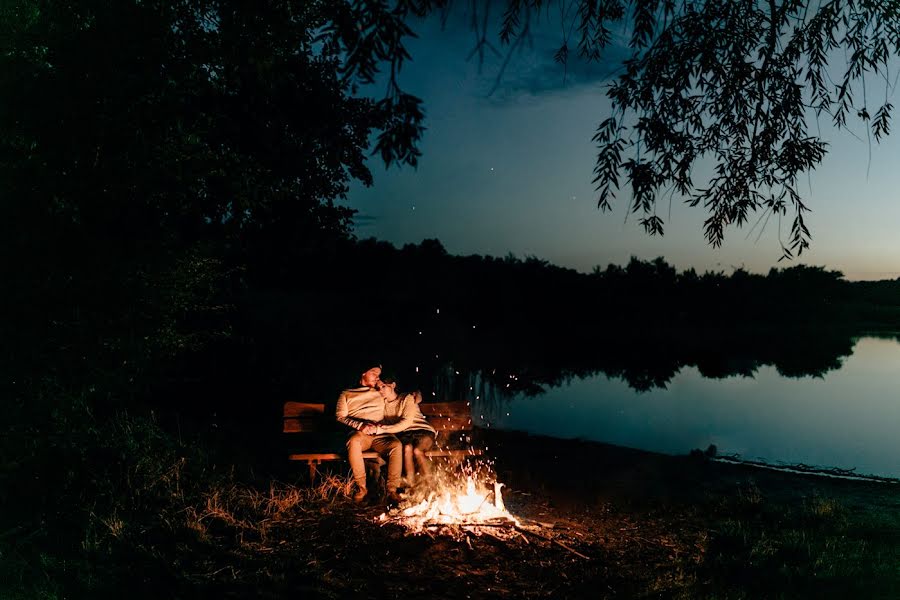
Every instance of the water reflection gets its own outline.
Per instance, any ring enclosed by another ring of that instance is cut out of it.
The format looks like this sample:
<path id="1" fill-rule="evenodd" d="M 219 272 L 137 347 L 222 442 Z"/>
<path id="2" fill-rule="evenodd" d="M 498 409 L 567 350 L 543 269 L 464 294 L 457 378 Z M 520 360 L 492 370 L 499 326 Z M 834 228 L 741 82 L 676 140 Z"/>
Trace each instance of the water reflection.
<path id="1" fill-rule="evenodd" d="M 541 394 L 518 393 L 508 403 L 481 396 L 474 411 L 479 424 L 564 438 L 581 438 L 679 455 L 714 443 L 723 453 L 737 453 L 746 458 L 856 469 L 860 473 L 900 477 L 900 369 L 900 343 L 892 338 L 863 337 L 849 344 L 847 356 L 840 358 L 815 347 L 807 348 L 806 356 L 827 354 L 832 363 L 820 373 L 798 375 L 794 368 L 754 361 L 741 370 L 731 365 L 722 372 L 703 363 L 680 367 L 665 379 L 665 385 L 635 386 L 633 373 L 608 370 L 547 387 Z"/>
<path id="2" fill-rule="evenodd" d="M 685 368 L 693 368 L 706 378 L 754 377 L 760 369 L 771 367 L 784 377 L 820 377 L 841 367 L 842 361 L 852 353 L 857 334 L 844 330 L 763 330 L 751 329 L 646 332 L 630 335 L 609 336 L 592 348 L 562 349 L 537 342 L 527 347 L 516 347 L 514 353 L 499 347 L 477 354 L 458 351 L 451 363 L 436 361 L 423 371 L 427 385 L 420 377 L 415 386 L 430 389 L 438 397 L 450 399 L 467 399 L 476 395 L 501 403 L 510 395 L 540 395 L 552 388 L 569 385 L 573 379 L 583 379 L 598 375 L 620 379 L 632 389 L 641 392 L 668 387 Z M 396 363 L 410 360 L 397 356 Z M 891 333 L 886 339 L 896 339 Z"/>

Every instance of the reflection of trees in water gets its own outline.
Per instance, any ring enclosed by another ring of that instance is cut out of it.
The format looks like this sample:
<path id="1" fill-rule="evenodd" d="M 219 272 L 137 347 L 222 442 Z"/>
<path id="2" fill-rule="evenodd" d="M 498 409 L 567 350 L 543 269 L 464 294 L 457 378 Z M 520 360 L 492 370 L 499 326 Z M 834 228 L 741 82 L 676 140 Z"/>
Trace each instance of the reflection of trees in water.
<path id="1" fill-rule="evenodd" d="M 735 332 L 729 335 L 695 336 L 682 344 L 664 343 L 658 339 L 620 341 L 614 345 L 615 352 L 597 353 L 572 365 L 557 361 L 553 354 L 534 355 L 524 362 L 495 361 L 499 366 L 479 365 L 470 359 L 438 364 L 431 374 L 431 386 L 428 391 L 433 397 L 450 400 L 480 400 L 481 406 L 501 406 L 510 398 L 521 395 L 530 396 L 542 394 L 546 389 L 566 385 L 574 379 L 600 375 L 620 379 L 639 392 L 665 388 L 684 367 L 695 367 L 703 377 L 714 379 L 738 376 L 753 378 L 761 367 L 772 366 L 784 377 L 822 377 L 828 372 L 840 368 L 844 358 L 851 355 L 858 336 L 848 332 L 827 332 L 803 330 L 770 334 Z M 896 334 L 879 336 L 898 340 Z"/>
<path id="2" fill-rule="evenodd" d="M 446 364 L 434 374 L 432 387 L 430 391 L 433 397 L 454 401 L 482 400 L 488 403 L 496 403 L 517 395 L 536 396 L 544 393 L 548 387 L 558 387 L 566 384 L 577 378 L 590 376 L 594 372 L 590 370 L 575 370 L 562 368 L 554 373 L 530 373 L 528 368 L 511 371 L 507 369 L 459 369 L 451 364 Z"/>

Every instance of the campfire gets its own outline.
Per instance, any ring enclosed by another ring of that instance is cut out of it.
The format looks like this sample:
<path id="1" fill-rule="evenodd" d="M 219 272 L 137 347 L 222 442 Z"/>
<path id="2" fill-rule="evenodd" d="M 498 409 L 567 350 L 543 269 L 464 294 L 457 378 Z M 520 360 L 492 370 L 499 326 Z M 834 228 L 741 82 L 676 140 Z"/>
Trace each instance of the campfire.
<path id="1" fill-rule="evenodd" d="M 438 533 L 459 537 L 464 533 L 488 533 L 496 537 L 504 530 L 513 535 L 521 526 L 518 519 L 507 510 L 504 504 L 501 489 L 504 485 L 491 478 L 489 473 L 482 475 L 471 472 L 455 477 L 444 474 L 435 478 L 435 484 L 429 491 L 410 495 L 400 506 L 380 515 L 378 519 L 382 524 L 395 523 L 405 527 L 410 534 L 429 534 Z"/>
<path id="2" fill-rule="evenodd" d="M 396 524 L 405 528 L 407 533 L 413 535 L 427 535 L 433 538 L 437 535 L 445 535 L 467 543 L 472 548 L 470 537 L 485 535 L 504 541 L 519 538 L 525 543 L 529 543 L 526 534 L 548 541 L 584 559 L 590 558 L 552 536 L 542 532 L 543 529 L 553 529 L 552 524 L 531 521 L 523 523 L 506 509 L 501 491 L 505 484 L 499 483 L 488 468 L 477 471 L 468 471 L 461 474 L 438 473 L 429 491 L 411 494 L 397 507 L 379 516 L 378 520 L 382 525 Z"/>
<path id="3" fill-rule="evenodd" d="M 385 513 L 378 518 L 382 521 L 391 520 L 402 524 L 412 531 L 421 531 L 430 526 L 455 525 L 481 525 L 489 523 L 494 524 L 500 521 L 515 525 L 519 524 L 516 518 L 505 509 L 501 493 L 502 483 L 494 482 L 492 492 L 485 489 L 483 485 L 478 485 L 472 475 L 468 475 L 463 490 L 460 486 L 429 492 L 426 498 L 418 502 L 411 500 L 404 503 L 389 514 Z"/>

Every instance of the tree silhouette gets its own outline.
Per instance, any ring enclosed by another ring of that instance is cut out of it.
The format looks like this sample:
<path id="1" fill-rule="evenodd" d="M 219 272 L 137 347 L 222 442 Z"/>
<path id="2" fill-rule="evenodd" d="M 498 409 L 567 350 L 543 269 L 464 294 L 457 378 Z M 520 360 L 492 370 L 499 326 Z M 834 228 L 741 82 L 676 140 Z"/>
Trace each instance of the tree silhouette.
<path id="1" fill-rule="evenodd" d="M 76 1 L 14 0 L 0 5 L 0 274 L 11 291 L 4 298 L 0 333 L 29 347 L 47 345 L 65 353 L 97 357 L 100 353 L 87 348 L 124 349 L 121 340 L 158 340 L 190 323 L 220 322 L 209 329 L 227 331 L 220 319 L 201 320 L 196 313 L 204 305 L 223 314 L 229 302 L 204 300 L 212 289 L 226 290 L 254 275 L 283 275 L 283 264 L 298 256 L 349 238 L 353 211 L 338 204 L 354 178 L 366 185 L 372 184 L 367 165 L 370 137 L 378 132 L 377 151 L 387 161 L 414 164 L 421 117 L 417 102 L 395 90 L 382 102 L 358 93 L 359 84 L 366 82 L 380 63 L 399 69 L 404 51 L 398 42 L 407 33 L 404 11 L 372 13 L 346 2 L 281 0 L 257 5 L 229 0 Z M 10 361 L 43 352 L 10 352 Z"/>
<path id="2" fill-rule="evenodd" d="M 367 77 L 366 62 L 379 59 L 383 48 L 359 48 L 345 61 L 339 47 L 319 41 L 322 28 L 344 19 L 344 3 L 283 1 L 254 5 L 226 0 L 196 1 L 106 2 L 87 0 L 65 3 L 23 0 L 3 4 L 0 61 L 0 172 L 7 208 L 14 208 L 12 233 L 30 231 L 22 219 L 50 220 L 94 238 L 139 242 L 220 238 L 243 239 L 263 229 L 291 229 L 294 236 L 322 231 L 347 232 L 351 212 L 333 203 L 345 194 L 351 177 L 369 185 L 372 179 L 365 163 L 370 133 L 380 129 L 379 148 L 385 158 L 411 161 L 407 138 L 395 128 L 407 121 L 408 99 L 390 105 L 354 95 L 352 75 Z M 383 34 L 388 25 L 377 24 Z"/>

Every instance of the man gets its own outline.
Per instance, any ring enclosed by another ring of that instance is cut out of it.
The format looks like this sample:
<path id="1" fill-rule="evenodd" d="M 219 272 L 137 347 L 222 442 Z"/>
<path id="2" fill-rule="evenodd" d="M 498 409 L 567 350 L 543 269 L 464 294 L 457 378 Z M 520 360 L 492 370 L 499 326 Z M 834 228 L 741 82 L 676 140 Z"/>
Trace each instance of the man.
<path id="1" fill-rule="evenodd" d="M 378 389 L 380 383 L 381 365 L 369 367 L 361 374 L 360 387 L 343 391 L 337 400 L 336 417 L 338 421 L 356 430 L 347 440 L 348 456 L 357 490 L 353 497 L 355 502 L 362 502 L 367 497 L 366 476 L 363 452 L 372 449 L 388 461 L 387 487 L 388 501 L 394 504 L 399 502 L 397 491 L 400 481 L 402 466 L 402 446 L 397 437 L 391 434 L 377 433 L 377 424 L 384 419 L 385 401 Z"/>

